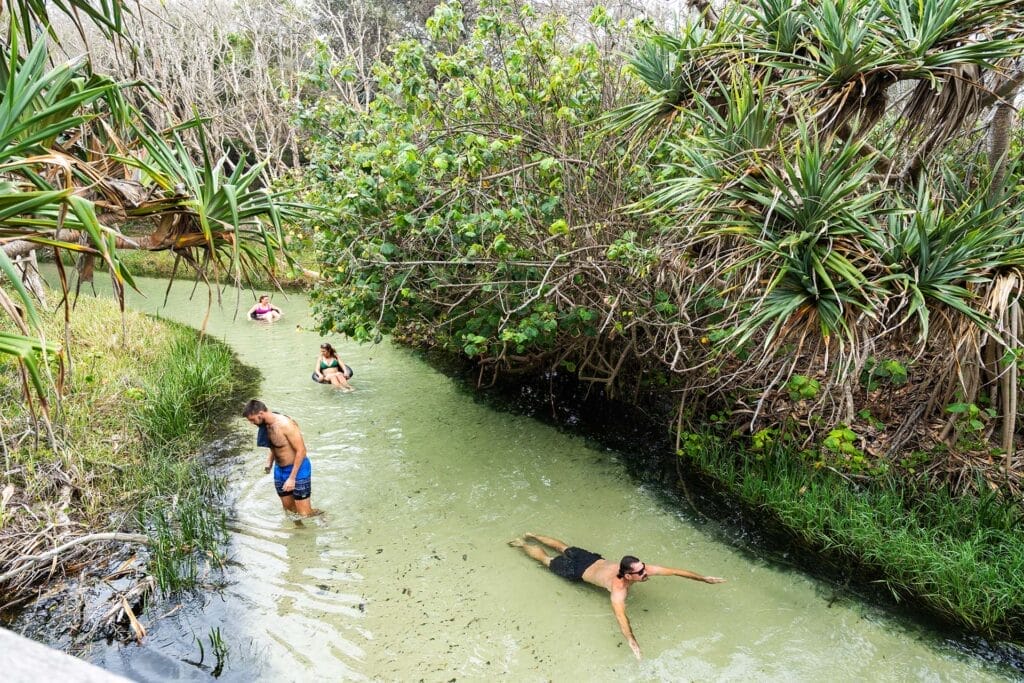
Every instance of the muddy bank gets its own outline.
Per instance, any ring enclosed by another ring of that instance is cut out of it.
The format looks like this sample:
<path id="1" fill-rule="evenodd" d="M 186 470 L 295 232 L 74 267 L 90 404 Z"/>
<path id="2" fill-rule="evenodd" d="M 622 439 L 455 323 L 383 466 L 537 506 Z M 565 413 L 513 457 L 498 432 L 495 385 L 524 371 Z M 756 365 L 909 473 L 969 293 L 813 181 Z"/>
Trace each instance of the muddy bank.
<path id="1" fill-rule="evenodd" d="M 194 585 L 187 590 L 161 592 L 149 568 L 154 555 L 149 546 L 113 543 L 91 549 L 92 555 L 78 562 L 66 565 L 38 586 L 23 604 L 0 615 L 6 628 L 50 647 L 78 656 L 85 656 L 96 643 L 139 642 L 139 632 L 128 615 L 127 606 L 145 629 L 151 629 L 157 621 L 175 613 L 193 598 L 188 594 L 218 591 L 224 584 L 224 563 L 209 558 L 201 563 Z M 202 468 L 214 479 L 224 482 L 238 465 L 233 456 L 250 439 L 240 431 L 221 435 L 193 456 L 195 466 Z M 210 506 L 229 510 L 232 502 L 226 492 L 209 500 Z"/>

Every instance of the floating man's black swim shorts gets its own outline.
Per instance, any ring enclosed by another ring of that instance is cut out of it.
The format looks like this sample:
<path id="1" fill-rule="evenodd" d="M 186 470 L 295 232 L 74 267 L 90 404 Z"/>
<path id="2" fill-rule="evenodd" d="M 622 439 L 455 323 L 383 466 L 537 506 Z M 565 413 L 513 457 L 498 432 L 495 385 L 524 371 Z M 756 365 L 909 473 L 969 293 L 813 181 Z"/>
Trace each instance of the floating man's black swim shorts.
<path id="1" fill-rule="evenodd" d="M 603 557 L 578 547 L 567 547 L 560 556 L 553 558 L 549 565 L 549 569 L 558 576 L 574 581 L 581 581 L 584 573 L 591 565 Z"/>

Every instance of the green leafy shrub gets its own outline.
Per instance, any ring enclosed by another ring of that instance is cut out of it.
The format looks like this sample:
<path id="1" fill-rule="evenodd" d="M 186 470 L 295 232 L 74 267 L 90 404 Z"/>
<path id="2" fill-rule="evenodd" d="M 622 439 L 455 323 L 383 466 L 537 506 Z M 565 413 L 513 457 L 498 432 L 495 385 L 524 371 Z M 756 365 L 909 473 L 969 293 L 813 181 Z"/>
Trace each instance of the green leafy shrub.
<path id="1" fill-rule="evenodd" d="M 574 36 L 563 17 L 536 15 L 530 7 L 503 0 L 484 2 L 474 24 L 467 25 L 458 2 L 439 6 L 428 23 L 425 39 L 394 44 L 392 61 L 375 65 L 376 94 L 363 110 L 321 100 L 307 102 L 298 119 L 316 138 L 305 174 L 311 203 L 334 206 L 337 217 L 314 227 L 324 281 L 311 296 L 322 329 L 343 332 L 361 341 L 385 332 L 424 331 L 431 345 L 484 361 L 531 363 L 550 354 L 566 369 L 600 374 L 590 347 L 598 340 L 609 354 L 619 354 L 628 330 L 651 321 L 661 325 L 678 319 L 680 311 L 672 293 L 644 283 L 662 256 L 653 243 L 661 221 L 620 213 L 621 202 L 639 200 L 650 187 L 650 167 L 639 160 L 664 154 L 654 145 L 625 145 L 622 137 L 599 132 L 599 119 L 637 92 L 620 76 L 621 56 Z M 632 28 L 595 12 L 593 30 L 620 40 L 632 35 Z M 618 298 L 595 294 L 606 286 L 622 293 Z"/>
<path id="2" fill-rule="evenodd" d="M 868 391 L 875 391 L 883 386 L 898 387 L 905 385 L 908 380 L 907 368 L 897 360 L 891 359 L 879 361 L 870 357 L 865 364 L 860 377 L 861 385 Z"/>
<path id="3" fill-rule="evenodd" d="M 787 391 L 791 400 L 795 401 L 811 399 L 817 397 L 820 390 L 820 383 L 818 380 L 801 375 L 793 375 L 786 384 Z"/>

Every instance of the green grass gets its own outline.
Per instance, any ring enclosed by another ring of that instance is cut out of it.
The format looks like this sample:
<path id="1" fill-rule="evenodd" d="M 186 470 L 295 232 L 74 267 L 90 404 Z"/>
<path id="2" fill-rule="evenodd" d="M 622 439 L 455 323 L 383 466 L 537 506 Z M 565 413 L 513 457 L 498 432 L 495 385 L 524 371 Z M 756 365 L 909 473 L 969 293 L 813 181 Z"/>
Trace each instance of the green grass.
<path id="1" fill-rule="evenodd" d="M 151 570 L 161 589 L 175 589 L 194 585 L 202 576 L 200 564 L 207 560 L 217 563 L 221 561 L 220 551 L 225 540 L 225 514 L 218 504 L 224 482 L 208 472 L 205 464 L 189 455 L 209 438 L 210 427 L 228 410 L 239 389 L 237 361 L 229 348 L 217 342 L 199 341 L 191 330 L 182 330 L 168 343 L 164 358 L 165 372 L 145 385 L 142 396 L 132 407 L 133 421 L 139 426 L 148 455 L 137 472 L 137 484 L 146 487 L 150 503 L 135 510 L 138 524 L 152 534 L 155 540 Z"/>
<path id="2" fill-rule="evenodd" d="M 174 273 L 176 278 L 187 280 L 194 280 L 196 276 L 193 268 L 183 261 L 178 266 L 176 274 L 174 268 L 175 256 L 170 250 L 154 251 L 122 249 L 118 251 L 118 256 L 131 274 L 138 277 L 153 277 L 167 279 Z M 300 271 L 295 273 L 287 273 L 283 258 L 279 263 L 280 272 L 277 279 L 282 288 L 290 290 L 304 290 L 309 288 L 315 283 L 315 278 Z M 291 252 L 298 263 L 307 268 L 316 269 L 316 257 L 312 246 L 303 242 L 298 242 Z M 243 286 L 259 290 L 274 290 L 277 286 L 264 272 L 261 277 L 254 278 L 251 282 L 243 281 Z M 74 267 L 75 255 L 64 254 L 65 266 Z M 107 270 L 104 262 L 97 260 L 96 265 L 97 270 L 103 271 Z M 221 277 L 221 283 L 234 284 L 229 278 Z M 48 256 L 40 259 L 47 260 Z"/>
<path id="3" fill-rule="evenodd" d="M 147 383 L 145 393 L 141 400 L 133 406 L 136 419 L 143 427 L 150 445 L 160 448 L 174 445 L 189 448 L 200 445 L 211 416 L 222 406 L 224 395 L 231 395 L 235 385 L 235 358 L 229 348 L 219 343 L 198 343 L 189 331 L 172 340 L 165 351 L 164 362 L 174 372 L 160 376 L 158 381 Z"/>
<path id="4" fill-rule="evenodd" d="M 858 484 L 827 470 L 813 470 L 782 449 L 756 454 L 708 435 L 691 435 L 684 456 L 699 470 L 714 479 L 718 485 L 753 508 L 770 513 L 777 522 L 811 548 L 845 561 L 852 561 L 887 585 L 896 597 L 913 599 L 941 618 L 988 636 L 1024 642 L 1024 513 L 1020 505 L 993 491 L 978 497 L 953 497 L 945 491 L 923 491 L 889 478 Z"/>
<path id="5" fill-rule="evenodd" d="M 255 372 L 241 365 L 227 346 L 215 340 L 201 338 L 190 328 L 129 312 L 122 327 L 121 314 L 111 301 L 82 297 L 73 316 L 71 344 L 73 367 L 54 417 L 58 448 L 48 448 L 44 439 L 14 438 L 27 433 L 32 423 L 19 392 L 16 368 L 10 363 L 0 367 L 0 398 L 6 407 L 0 418 L 9 483 L 15 487 L 16 495 L 0 520 L 0 541 L 39 526 L 39 520 L 68 518 L 69 535 L 108 530 L 140 530 L 151 537 L 150 570 L 162 591 L 183 588 L 202 580 L 207 563 L 217 564 L 225 536 L 225 518 L 217 502 L 224 483 L 196 453 L 226 413 L 240 403 L 241 393 L 250 391 L 256 379 Z M 63 339 L 62 316 L 54 315 L 48 322 L 50 340 Z M 56 396 L 49 397 L 56 409 Z"/>

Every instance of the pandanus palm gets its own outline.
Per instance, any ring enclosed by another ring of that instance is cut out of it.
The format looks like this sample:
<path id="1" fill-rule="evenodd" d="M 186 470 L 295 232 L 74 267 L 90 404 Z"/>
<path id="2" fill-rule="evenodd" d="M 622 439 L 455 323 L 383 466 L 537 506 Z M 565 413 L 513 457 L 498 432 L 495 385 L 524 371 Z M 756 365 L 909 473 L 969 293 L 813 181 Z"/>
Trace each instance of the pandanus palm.
<path id="1" fill-rule="evenodd" d="M 90 109 L 104 98 L 117 95 L 116 84 L 89 74 L 82 59 L 49 69 L 45 42 L 40 42 L 23 57 L 19 56 L 18 31 L 12 31 L 8 55 L 3 67 L 3 93 L 0 105 L 0 182 L 0 236 L 5 247 L 0 252 L 0 263 L 19 303 L 4 294 L 4 308 L 15 320 L 22 334 L 6 334 L 0 351 L 17 357 L 25 371 L 23 378 L 34 385 L 42 398 L 40 371 L 34 356 L 35 351 L 54 352 L 56 348 L 43 340 L 38 315 L 14 268 L 10 256 L 18 254 L 20 243 L 32 248 L 43 245 L 77 251 L 94 250 L 109 259 L 108 243 L 96 218 L 92 204 L 75 194 L 74 158 L 61 151 L 57 142 L 58 137 L 84 125 L 93 117 Z M 61 238 L 64 230 L 87 236 L 91 246 Z"/>
<path id="2" fill-rule="evenodd" d="M 659 186 L 637 209 L 677 218 L 673 253 L 693 260 L 684 273 L 700 273 L 720 291 L 727 305 L 705 321 L 723 353 L 733 352 L 740 375 L 769 387 L 799 368 L 835 367 L 830 377 L 848 396 L 865 358 L 884 346 L 917 358 L 927 357 L 939 380 L 922 384 L 942 395 L 919 397 L 937 413 L 956 391 L 973 402 L 981 391 L 1017 393 L 1001 369 L 985 362 L 1022 346 L 1011 331 L 1010 318 L 1019 319 L 1020 285 L 1006 286 L 1005 275 L 1019 269 L 1022 239 L 1018 206 L 1002 198 L 1001 186 L 1020 180 L 1006 165 L 1006 129 L 988 157 L 977 150 L 983 141 L 973 128 L 997 106 L 1006 110 L 1024 79 L 1024 0 L 822 0 L 811 2 L 762 0 L 729 6 L 711 28 L 697 20 L 675 36 L 655 35 L 639 47 L 632 70 L 651 89 L 651 97 L 607 116 L 606 125 L 621 131 L 644 131 L 661 121 L 672 121 L 664 135 L 671 152 Z M 964 378 L 966 366 L 988 376 L 990 385 Z M 838 401 L 840 419 L 851 419 L 852 400 Z M 1013 451 L 1011 410 L 1002 445 Z M 966 345 L 963 336 L 981 334 L 981 342 Z M 997 344 L 1003 353 L 984 352 L 984 344 Z M 966 348 L 977 356 L 966 364 Z"/>
<path id="3" fill-rule="evenodd" d="M 31 383 L 43 398 L 39 353 L 54 354 L 59 348 L 44 340 L 32 299 L 22 284 L 11 260 L 41 247 L 81 254 L 84 275 L 89 276 L 94 259 L 105 261 L 118 292 L 133 281 L 118 259 L 119 248 L 169 249 L 199 268 L 211 265 L 216 274 L 228 271 L 238 282 L 259 269 L 274 275 L 276 253 L 283 247 L 281 221 L 293 219 L 302 209 L 257 186 L 260 167 L 235 166 L 229 173 L 224 170 L 226 159 L 210 155 L 199 119 L 171 131 L 154 131 L 122 95 L 123 85 L 91 72 L 87 60 L 77 59 L 50 68 L 46 41 L 39 41 L 22 55 L 17 28 L 12 28 L 2 74 L 0 103 L 0 264 L 11 291 L 0 290 L 0 306 L 16 320 L 20 333 L 0 336 L 0 354 L 14 355 L 23 366 L 26 390 Z M 127 218 L 153 221 L 152 234 L 131 240 L 116 228 Z M 202 152 L 197 163 L 189 153 L 181 137 L 187 130 L 200 131 L 195 137 Z M 67 303 L 67 280 L 60 271 Z"/>

